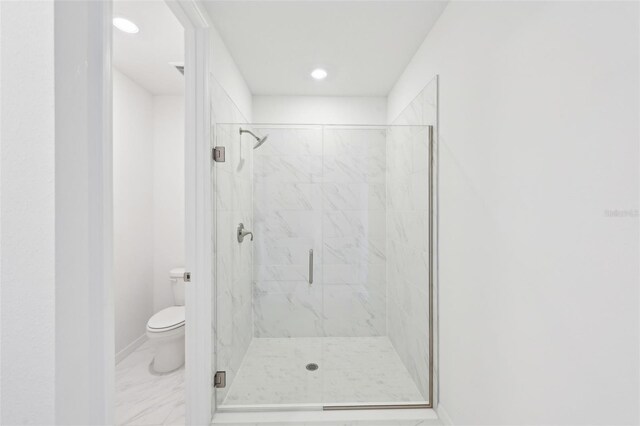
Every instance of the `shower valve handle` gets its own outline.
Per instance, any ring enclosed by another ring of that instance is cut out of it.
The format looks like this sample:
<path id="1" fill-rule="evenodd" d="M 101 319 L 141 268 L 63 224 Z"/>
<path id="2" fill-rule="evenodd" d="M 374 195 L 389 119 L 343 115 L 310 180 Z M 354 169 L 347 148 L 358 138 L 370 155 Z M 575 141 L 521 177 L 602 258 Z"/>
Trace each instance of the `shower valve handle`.
<path id="1" fill-rule="evenodd" d="M 245 236 L 250 235 L 251 237 L 250 239 L 252 242 L 254 237 L 252 232 L 245 229 L 244 225 L 245 224 L 241 223 L 238 225 L 237 232 L 237 239 L 239 243 L 242 243 L 245 237 Z"/>

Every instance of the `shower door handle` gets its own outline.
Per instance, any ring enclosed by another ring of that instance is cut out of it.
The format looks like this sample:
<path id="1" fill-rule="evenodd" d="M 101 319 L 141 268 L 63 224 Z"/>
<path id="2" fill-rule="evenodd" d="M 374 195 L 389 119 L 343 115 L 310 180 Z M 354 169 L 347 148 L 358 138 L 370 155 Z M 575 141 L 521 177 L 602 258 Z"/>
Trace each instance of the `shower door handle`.
<path id="1" fill-rule="evenodd" d="M 309 279 L 308 277 L 309 284 L 313 284 L 313 270 L 314 266 L 313 253 L 313 249 L 310 249 L 309 252 Z"/>

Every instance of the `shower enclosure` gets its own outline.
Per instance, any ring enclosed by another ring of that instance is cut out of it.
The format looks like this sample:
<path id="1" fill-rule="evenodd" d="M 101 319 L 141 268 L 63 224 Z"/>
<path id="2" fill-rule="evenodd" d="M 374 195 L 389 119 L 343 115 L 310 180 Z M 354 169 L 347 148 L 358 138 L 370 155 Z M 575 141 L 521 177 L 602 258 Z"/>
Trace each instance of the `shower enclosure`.
<path id="1" fill-rule="evenodd" d="M 430 406 L 433 396 L 432 364 L 433 236 L 433 127 L 428 125 L 366 126 L 311 125 L 264 125 L 241 123 L 216 124 L 213 130 L 219 159 L 213 164 L 215 250 L 214 275 L 214 371 L 219 371 L 215 402 L 218 411 L 278 408 L 347 409 L 353 408 Z M 252 131 L 257 136 L 241 133 L 240 128 Z M 255 143 L 269 135 L 255 151 Z M 240 239 L 239 232 L 253 232 Z"/>

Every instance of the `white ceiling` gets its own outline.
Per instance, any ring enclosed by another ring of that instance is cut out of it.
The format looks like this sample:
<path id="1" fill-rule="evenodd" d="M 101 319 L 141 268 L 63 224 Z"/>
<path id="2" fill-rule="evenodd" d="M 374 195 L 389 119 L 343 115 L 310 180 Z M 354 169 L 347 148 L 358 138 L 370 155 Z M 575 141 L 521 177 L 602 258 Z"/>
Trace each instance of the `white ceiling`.
<path id="1" fill-rule="evenodd" d="M 386 96 L 446 6 L 446 1 L 350 1 L 209 1 L 205 4 L 211 18 L 254 95 L 321 95 L 344 96 Z M 326 80 L 317 83 L 308 74 L 316 67 L 323 67 L 330 73 Z"/>
<path id="2" fill-rule="evenodd" d="M 115 67 L 148 91 L 155 95 L 184 94 L 184 78 L 169 62 L 184 62 L 184 30 L 164 1 L 131 1 L 119 0 L 114 2 L 113 9 L 114 16 L 121 16 L 134 22 L 141 30 L 136 34 L 127 34 L 113 27 L 113 63 Z"/>

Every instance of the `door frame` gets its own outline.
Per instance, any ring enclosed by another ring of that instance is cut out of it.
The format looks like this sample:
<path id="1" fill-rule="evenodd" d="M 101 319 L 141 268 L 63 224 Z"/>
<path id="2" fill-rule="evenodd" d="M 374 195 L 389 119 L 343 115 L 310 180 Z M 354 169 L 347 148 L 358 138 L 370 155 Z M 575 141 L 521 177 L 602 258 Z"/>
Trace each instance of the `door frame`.
<path id="1" fill-rule="evenodd" d="M 212 195 L 209 154 L 210 124 L 209 82 L 209 29 L 211 24 L 204 8 L 197 0 L 164 0 L 184 28 L 185 44 L 185 267 L 191 274 L 191 281 L 187 286 L 186 294 L 185 341 L 185 381 L 186 425 L 209 425 L 212 418 L 213 382 L 212 355 L 212 320 L 213 316 L 212 289 L 212 257 L 213 253 L 211 209 Z"/>
<path id="2" fill-rule="evenodd" d="M 191 281 L 186 288 L 185 341 L 185 387 L 186 425 L 210 425 L 212 417 L 213 376 L 212 367 L 212 278 L 211 269 L 213 249 L 211 238 L 211 187 L 209 153 L 210 115 L 208 74 L 209 70 L 209 30 L 211 23 L 202 5 L 196 0 L 164 0 L 184 29 L 185 51 L 185 267 L 191 274 Z M 105 233 L 102 246 L 106 253 L 111 253 L 113 236 L 110 221 L 113 206 L 112 191 L 112 154 L 111 135 L 113 123 L 110 112 L 113 89 L 111 77 L 111 39 L 112 1 L 106 0 L 102 12 L 102 55 L 109 60 L 109 65 L 101 76 L 105 90 L 102 107 L 109 112 L 103 119 L 102 135 L 106 142 L 101 163 L 103 168 L 105 181 L 102 194 L 103 210 L 107 216 L 104 227 Z M 106 393 L 104 424 L 112 424 L 115 417 L 114 357 L 106 357 L 105 375 Z M 110 312 L 103 321 L 106 348 L 114 349 L 114 306 L 112 302 L 107 308 Z M 112 277 L 113 266 L 110 256 L 105 256 L 105 292 L 111 295 L 113 287 Z M 101 299 L 94 302 L 101 304 L 105 302 Z"/>

